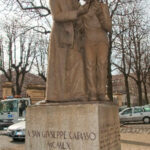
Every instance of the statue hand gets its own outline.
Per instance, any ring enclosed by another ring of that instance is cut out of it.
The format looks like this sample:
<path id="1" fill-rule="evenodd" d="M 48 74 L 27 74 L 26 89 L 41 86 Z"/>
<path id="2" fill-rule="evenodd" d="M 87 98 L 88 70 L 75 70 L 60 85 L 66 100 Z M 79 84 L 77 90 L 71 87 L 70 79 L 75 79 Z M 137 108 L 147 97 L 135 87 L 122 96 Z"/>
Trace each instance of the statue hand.
<path id="1" fill-rule="evenodd" d="M 90 5 L 86 4 L 82 6 L 78 9 L 77 15 L 80 16 L 86 14 L 88 12 L 89 6 Z"/>
<path id="2" fill-rule="evenodd" d="M 97 16 L 101 15 L 102 11 L 101 9 L 101 5 L 97 5 L 96 10 L 96 15 L 99 15 Z"/>

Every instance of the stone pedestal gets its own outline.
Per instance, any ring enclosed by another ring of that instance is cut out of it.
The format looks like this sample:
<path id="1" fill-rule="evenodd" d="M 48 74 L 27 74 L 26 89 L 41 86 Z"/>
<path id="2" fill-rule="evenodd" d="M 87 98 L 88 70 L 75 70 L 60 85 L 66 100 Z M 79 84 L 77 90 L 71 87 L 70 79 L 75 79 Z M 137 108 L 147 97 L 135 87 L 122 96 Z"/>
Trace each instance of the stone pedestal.
<path id="1" fill-rule="evenodd" d="M 26 150 L 121 150 L 120 145 L 120 127 L 118 113 L 118 106 L 108 103 L 88 102 L 90 103 L 69 103 L 49 104 L 36 106 L 32 106 L 27 109 L 26 128 Z"/>
<path id="2" fill-rule="evenodd" d="M 43 85 L 37 85 L 29 84 L 27 87 L 26 93 L 28 97 L 29 96 L 31 100 L 31 103 L 34 104 L 37 102 L 42 100 L 45 99 L 45 91 L 46 87 Z"/>
<path id="3" fill-rule="evenodd" d="M 13 96 L 12 90 L 13 86 L 13 83 L 11 82 L 5 82 L 2 86 L 2 96 L 3 98 L 9 96 Z"/>

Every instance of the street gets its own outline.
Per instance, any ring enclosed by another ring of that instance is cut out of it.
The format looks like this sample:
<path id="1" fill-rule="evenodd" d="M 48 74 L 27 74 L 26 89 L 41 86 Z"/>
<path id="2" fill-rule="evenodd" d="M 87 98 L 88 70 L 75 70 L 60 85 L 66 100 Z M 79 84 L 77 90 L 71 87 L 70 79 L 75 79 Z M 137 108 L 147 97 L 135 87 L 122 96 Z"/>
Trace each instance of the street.
<path id="1" fill-rule="evenodd" d="M 25 148 L 24 149 L 25 145 L 24 141 L 19 141 L 15 142 L 12 140 L 13 139 L 9 137 L 4 135 L 0 135 L 0 150 L 24 150 Z"/>
<path id="2" fill-rule="evenodd" d="M 150 124 L 146 125 L 147 124 L 130 124 L 122 126 L 121 126 L 120 130 L 121 134 L 121 150 L 149 150 L 150 148 Z M 0 132 L 0 150 L 25 150 L 25 142 L 23 141 L 14 141 L 9 137 L 3 134 L 5 132 L 1 131 Z"/>

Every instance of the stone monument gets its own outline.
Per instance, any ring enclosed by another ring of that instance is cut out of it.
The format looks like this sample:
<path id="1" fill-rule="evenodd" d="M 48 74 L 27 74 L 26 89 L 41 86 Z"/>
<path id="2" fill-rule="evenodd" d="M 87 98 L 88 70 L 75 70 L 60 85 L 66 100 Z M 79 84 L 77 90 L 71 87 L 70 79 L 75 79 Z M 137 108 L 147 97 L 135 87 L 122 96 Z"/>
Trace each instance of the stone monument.
<path id="1" fill-rule="evenodd" d="M 5 82 L 2 86 L 2 96 L 3 98 L 8 96 L 12 96 L 13 95 L 12 91 L 13 87 L 13 83 L 11 82 Z"/>
<path id="2" fill-rule="evenodd" d="M 31 104 L 34 104 L 44 99 L 45 99 L 45 88 L 46 90 L 45 85 L 42 85 L 38 84 L 40 85 L 33 84 L 29 84 L 28 86 L 27 84 L 26 93 L 27 97 L 30 97 L 31 101 Z"/>
<path id="3" fill-rule="evenodd" d="M 118 107 L 109 100 L 106 95 L 107 71 L 107 64 L 108 46 L 107 32 L 111 32 L 111 19 L 109 15 L 109 11 L 107 5 L 97 0 L 87 0 L 85 5 L 81 6 L 78 0 L 50 0 L 50 6 L 54 22 L 53 25 L 49 49 L 48 71 L 46 93 L 46 102 L 41 104 L 32 106 L 27 109 L 26 124 L 26 150 L 121 150 L 120 143 L 120 128 L 118 112 Z"/>

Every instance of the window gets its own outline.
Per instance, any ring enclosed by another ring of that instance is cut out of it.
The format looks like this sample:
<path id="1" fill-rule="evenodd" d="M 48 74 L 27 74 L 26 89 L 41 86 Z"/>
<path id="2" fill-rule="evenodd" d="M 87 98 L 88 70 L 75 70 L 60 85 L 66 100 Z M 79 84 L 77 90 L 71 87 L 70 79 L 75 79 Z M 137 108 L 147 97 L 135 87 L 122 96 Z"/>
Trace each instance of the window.
<path id="1" fill-rule="evenodd" d="M 150 112 L 150 107 L 144 107 L 144 112 Z"/>
<path id="2" fill-rule="evenodd" d="M 5 112 L 17 112 L 17 108 L 18 104 L 17 100 L 13 100 L 15 101 L 9 101 L 3 102 L 3 107 L 2 111 Z"/>
<path id="3" fill-rule="evenodd" d="M 123 114 L 121 115 L 132 114 L 132 109 L 131 108 L 126 110 L 122 113 Z"/>
<path id="4" fill-rule="evenodd" d="M 134 108 L 134 113 L 139 113 L 143 112 L 143 108 L 139 108 L 141 107 L 137 108 Z"/>

